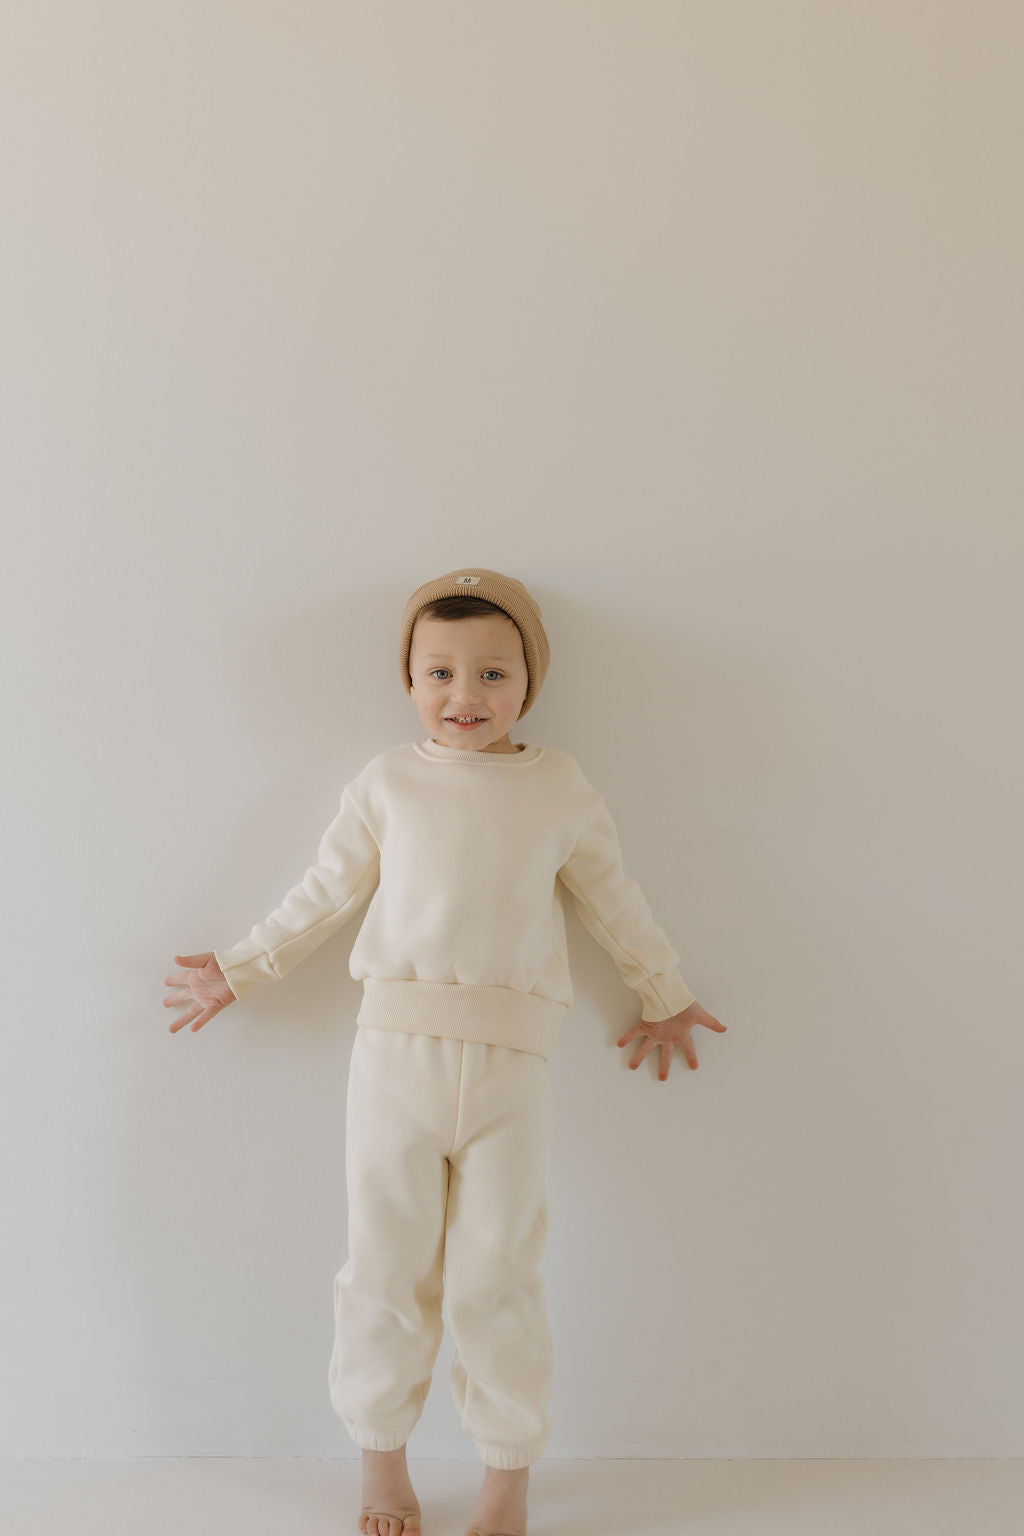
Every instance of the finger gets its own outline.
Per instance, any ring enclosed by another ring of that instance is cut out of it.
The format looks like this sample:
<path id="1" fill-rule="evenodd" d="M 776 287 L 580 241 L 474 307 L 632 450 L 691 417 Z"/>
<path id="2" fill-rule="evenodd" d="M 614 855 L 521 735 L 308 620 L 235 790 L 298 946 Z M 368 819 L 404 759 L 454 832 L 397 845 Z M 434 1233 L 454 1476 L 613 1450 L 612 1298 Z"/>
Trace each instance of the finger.
<path id="1" fill-rule="evenodd" d="M 642 1041 L 636 1053 L 629 1064 L 631 1070 L 637 1068 L 646 1057 L 654 1045 L 654 1041 L 648 1037 Z"/>
<path id="2" fill-rule="evenodd" d="M 626 1044 L 629 1040 L 635 1036 L 641 1027 L 642 1021 L 639 1021 L 617 1040 L 617 1045 L 622 1046 Z"/>
<path id="3" fill-rule="evenodd" d="M 180 972 L 171 976 L 165 977 L 164 981 L 166 986 L 175 987 L 190 992 L 195 973 L 189 972 Z"/>
<path id="4" fill-rule="evenodd" d="M 673 1042 L 667 1042 L 661 1044 L 659 1049 L 660 1053 L 660 1061 L 658 1077 L 662 1082 L 668 1079 L 673 1051 Z"/>
<path id="5" fill-rule="evenodd" d="M 209 1008 L 188 1014 L 170 1026 L 170 1031 L 175 1032 L 186 1024 L 190 1024 L 193 1033 L 200 1028 L 220 1010 L 216 1008 Z"/>
<path id="6" fill-rule="evenodd" d="M 169 1025 L 170 1032 L 176 1032 L 196 1018 L 200 1010 L 198 1005 L 193 1005 L 192 1009 L 188 1012 L 184 1014 Z"/>
<path id="7" fill-rule="evenodd" d="M 684 1054 L 691 1068 L 695 1070 L 698 1066 L 696 1051 L 691 1038 L 688 1034 L 681 1043 Z"/>

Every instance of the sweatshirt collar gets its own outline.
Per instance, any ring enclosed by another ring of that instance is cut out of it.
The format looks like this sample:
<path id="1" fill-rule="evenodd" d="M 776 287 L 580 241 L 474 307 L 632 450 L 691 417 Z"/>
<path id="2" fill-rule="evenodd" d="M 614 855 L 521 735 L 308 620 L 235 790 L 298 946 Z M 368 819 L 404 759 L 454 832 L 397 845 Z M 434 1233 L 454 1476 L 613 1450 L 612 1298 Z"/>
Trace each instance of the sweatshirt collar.
<path id="1" fill-rule="evenodd" d="M 507 768 L 529 765 L 538 761 L 544 753 L 544 747 L 534 744 L 526 744 L 522 750 L 512 753 L 497 753 L 468 749 L 461 749 L 437 743 L 430 736 L 412 744 L 421 756 L 439 761 L 468 762 L 491 767 L 503 767 Z"/>

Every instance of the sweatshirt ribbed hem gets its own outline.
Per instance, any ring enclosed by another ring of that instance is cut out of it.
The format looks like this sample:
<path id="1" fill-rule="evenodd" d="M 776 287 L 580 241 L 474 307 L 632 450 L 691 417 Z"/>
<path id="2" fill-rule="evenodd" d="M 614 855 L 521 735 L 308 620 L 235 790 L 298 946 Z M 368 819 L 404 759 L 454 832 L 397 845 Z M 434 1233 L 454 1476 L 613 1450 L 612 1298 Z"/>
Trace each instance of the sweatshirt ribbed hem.
<path id="1" fill-rule="evenodd" d="M 433 982 L 415 979 L 363 979 L 364 997 L 356 1018 L 359 1026 L 473 1041 L 523 1050 L 550 1060 L 556 1048 L 559 1022 L 569 1010 L 563 1003 L 506 987 Z"/>

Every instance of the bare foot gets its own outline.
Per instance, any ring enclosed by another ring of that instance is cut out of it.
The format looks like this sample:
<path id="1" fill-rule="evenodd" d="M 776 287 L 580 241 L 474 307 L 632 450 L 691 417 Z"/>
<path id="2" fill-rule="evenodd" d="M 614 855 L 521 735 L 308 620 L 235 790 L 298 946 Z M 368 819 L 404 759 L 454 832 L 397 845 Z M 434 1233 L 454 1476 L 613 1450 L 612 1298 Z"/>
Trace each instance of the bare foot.
<path id="1" fill-rule="evenodd" d="M 406 1462 L 406 1449 L 404 1445 L 394 1451 L 384 1452 L 362 1449 L 362 1508 L 359 1520 L 359 1528 L 367 1536 L 421 1536 L 421 1510 L 410 1480 Z"/>
<path id="2" fill-rule="evenodd" d="M 529 1467 L 511 1470 L 499 1469 L 485 1466 L 484 1479 L 466 1536 L 527 1536 L 527 1499 Z"/>

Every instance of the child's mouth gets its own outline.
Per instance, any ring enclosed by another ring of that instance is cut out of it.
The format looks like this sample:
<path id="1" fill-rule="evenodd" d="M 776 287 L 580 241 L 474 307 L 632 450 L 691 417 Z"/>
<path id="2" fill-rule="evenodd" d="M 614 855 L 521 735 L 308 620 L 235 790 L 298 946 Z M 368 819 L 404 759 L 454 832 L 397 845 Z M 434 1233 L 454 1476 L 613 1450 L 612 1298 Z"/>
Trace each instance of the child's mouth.
<path id="1" fill-rule="evenodd" d="M 450 717 L 446 717 L 447 723 L 450 723 L 458 729 L 467 731 L 477 728 L 480 724 L 485 723 L 485 719 L 481 718 L 465 723 L 461 722 Z"/>

